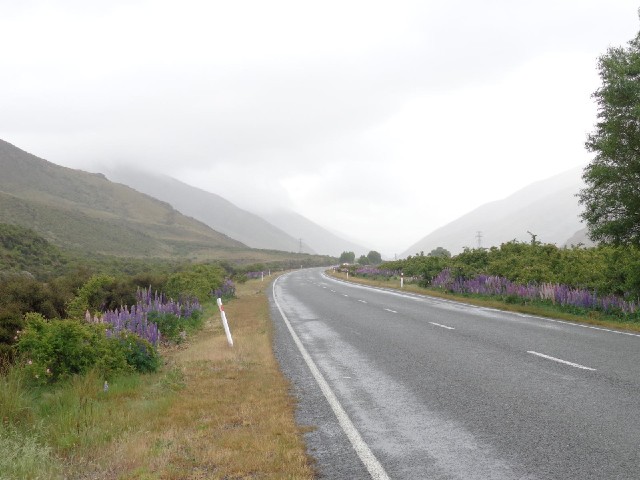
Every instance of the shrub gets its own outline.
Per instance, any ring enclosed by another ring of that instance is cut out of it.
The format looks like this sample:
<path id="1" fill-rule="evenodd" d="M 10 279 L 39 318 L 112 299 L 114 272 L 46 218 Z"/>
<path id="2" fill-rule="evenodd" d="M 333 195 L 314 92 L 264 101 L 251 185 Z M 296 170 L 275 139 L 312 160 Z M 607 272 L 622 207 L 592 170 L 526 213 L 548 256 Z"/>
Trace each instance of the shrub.
<path id="1" fill-rule="evenodd" d="M 40 314 L 27 314 L 26 319 L 26 327 L 19 337 L 17 344 L 18 352 L 23 356 L 25 369 L 31 379 L 37 383 L 53 382 L 78 374 L 84 374 L 94 367 L 104 376 L 108 377 L 124 371 L 130 370 L 124 350 L 116 338 L 107 338 L 104 325 L 88 324 L 73 320 L 46 321 Z"/>
<path id="2" fill-rule="evenodd" d="M 163 337 L 174 342 L 179 343 L 184 339 L 186 334 L 194 331 L 198 329 L 202 326 L 202 314 L 200 310 L 195 310 L 188 316 L 178 316 L 171 313 L 152 311 L 147 314 L 149 321 L 156 323 Z"/>
<path id="3" fill-rule="evenodd" d="M 114 278 L 106 275 L 94 275 L 79 289 L 76 296 L 68 305 L 67 311 L 69 318 L 83 318 L 86 311 L 96 313 L 105 310 L 106 302 L 105 300 L 108 288 L 115 280 Z"/>
<path id="4" fill-rule="evenodd" d="M 223 268 L 215 264 L 200 264 L 192 266 L 185 270 L 174 274 L 170 276 L 166 284 L 166 293 L 174 298 L 189 297 L 196 296 L 200 302 L 204 302 L 209 296 L 211 291 L 222 286 L 226 272 Z"/>
<path id="5" fill-rule="evenodd" d="M 126 358 L 127 363 L 138 372 L 143 373 L 156 372 L 161 364 L 160 357 L 157 351 L 151 343 L 135 334 L 123 330 L 117 338 Z"/>

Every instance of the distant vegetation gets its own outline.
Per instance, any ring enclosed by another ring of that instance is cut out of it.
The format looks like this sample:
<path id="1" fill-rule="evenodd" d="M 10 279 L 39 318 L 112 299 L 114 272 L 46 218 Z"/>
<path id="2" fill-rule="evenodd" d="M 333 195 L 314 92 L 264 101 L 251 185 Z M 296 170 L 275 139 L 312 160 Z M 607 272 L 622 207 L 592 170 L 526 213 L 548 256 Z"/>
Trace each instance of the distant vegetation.
<path id="1" fill-rule="evenodd" d="M 437 249 L 429 255 L 419 254 L 401 260 L 380 264 L 379 276 L 399 276 L 401 272 L 408 281 L 415 281 L 424 287 L 437 288 L 461 294 L 492 296 L 510 302 L 530 303 L 534 301 L 541 301 L 565 307 L 576 312 L 585 314 L 593 310 L 640 322 L 640 247 L 605 245 L 591 248 L 574 247 L 570 248 L 560 248 L 551 244 L 540 244 L 533 236 L 531 243 L 513 241 L 488 249 L 466 249 L 458 255 L 452 257 L 442 254 L 442 250 Z M 360 273 L 365 276 L 375 276 L 376 272 L 369 270 Z M 354 266 L 351 273 L 358 275 L 358 269 Z"/>
<path id="2" fill-rule="evenodd" d="M 358 259 L 357 263 L 361 265 L 379 265 L 382 261 L 381 254 L 376 251 L 371 251 L 366 255 L 361 255 Z M 352 264 L 356 262 L 356 254 L 352 251 L 343 251 L 339 258 L 339 263 L 341 264 L 345 263 Z"/>

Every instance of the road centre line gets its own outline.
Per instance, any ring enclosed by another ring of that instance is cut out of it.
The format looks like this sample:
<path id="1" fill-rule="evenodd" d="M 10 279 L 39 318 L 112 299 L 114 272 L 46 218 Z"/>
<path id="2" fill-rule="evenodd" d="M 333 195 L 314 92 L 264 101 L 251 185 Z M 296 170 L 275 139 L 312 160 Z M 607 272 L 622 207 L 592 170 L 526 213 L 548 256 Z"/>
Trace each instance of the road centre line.
<path id="1" fill-rule="evenodd" d="M 527 353 L 531 354 L 550 360 L 577 368 L 592 371 L 596 371 L 596 369 L 588 367 L 578 364 L 547 355 L 538 352 L 532 351 L 527 351 Z"/>
<path id="2" fill-rule="evenodd" d="M 357 300 L 360 302 L 365 304 L 368 303 L 364 300 Z"/>
<path id="3" fill-rule="evenodd" d="M 384 310 L 392 313 L 397 313 L 399 312 L 386 308 L 384 308 Z"/>
<path id="4" fill-rule="evenodd" d="M 451 330 L 455 330 L 455 328 L 453 327 L 448 326 L 440 324 L 433 322 L 428 322 L 431 324 L 435 326 Z"/>
<path id="5" fill-rule="evenodd" d="M 374 480 L 389 480 L 387 473 L 363 439 L 343 408 L 327 382 L 295 332 L 292 326 L 277 300 L 275 289 L 277 283 L 283 276 L 276 278 L 272 285 L 272 291 L 274 302 L 281 316 L 302 356 L 328 402 L 338 421 L 351 443 L 354 449 Z"/>

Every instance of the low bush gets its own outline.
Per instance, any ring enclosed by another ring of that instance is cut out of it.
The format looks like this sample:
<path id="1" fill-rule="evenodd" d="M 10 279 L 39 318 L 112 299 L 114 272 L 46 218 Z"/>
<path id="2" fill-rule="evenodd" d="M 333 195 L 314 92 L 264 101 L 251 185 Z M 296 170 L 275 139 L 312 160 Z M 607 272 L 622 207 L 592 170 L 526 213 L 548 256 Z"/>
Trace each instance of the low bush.
<path id="1" fill-rule="evenodd" d="M 157 371 L 161 364 L 161 359 L 155 347 L 148 341 L 130 332 L 124 331 L 117 337 L 119 341 L 124 353 L 128 365 L 140 373 L 148 373 Z"/>
<path id="2" fill-rule="evenodd" d="M 203 316 L 201 310 L 195 310 L 188 316 L 179 316 L 174 314 L 155 311 L 150 312 L 146 315 L 150 322 L 156 323 L 162 335 L 163 339 L 178 343 L 183 341 L 186 335 L 195 331 L 202 327 L 203 321 Z"/>
<path id="3" fill-rule="evenodd" d="M 26 325 L 18 338 L 17 349 L 22 358 L 24 368 L 31 381 L 42 384 L 50 383 L 79 374 L 83 374 L 95 368 L 106 378 L 126 371 L 130 371 L 132 367 L 128 364 L 124 348 L 118 338 L 108 338 L 105 333 L 105 326 L 100 324 L 90 324 L 74 320 L 64 320 L 48 321 L 38 314 L 27 314 Z"/>

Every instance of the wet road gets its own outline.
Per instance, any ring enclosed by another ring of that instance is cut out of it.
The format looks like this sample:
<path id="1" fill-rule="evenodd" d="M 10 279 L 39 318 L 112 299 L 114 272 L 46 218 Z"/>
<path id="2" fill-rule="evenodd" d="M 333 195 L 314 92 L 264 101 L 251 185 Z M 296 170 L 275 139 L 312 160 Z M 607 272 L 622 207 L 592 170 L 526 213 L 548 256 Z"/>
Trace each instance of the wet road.
<path id="1" fill-rule="evenodd" d="M 297 414 L 298 423 L 314 428 L 305 436 L 310 453 L 316 458 L 321 478 L 467 479 L 640 479 L 640 337 L 528 316 L 463 305 L 454 302 L 351 285 L 324 276 L 319 269 L 297 271 L 279 278 L 273 285 L 271 303 L 276 354 L 299 402 Z"/>

